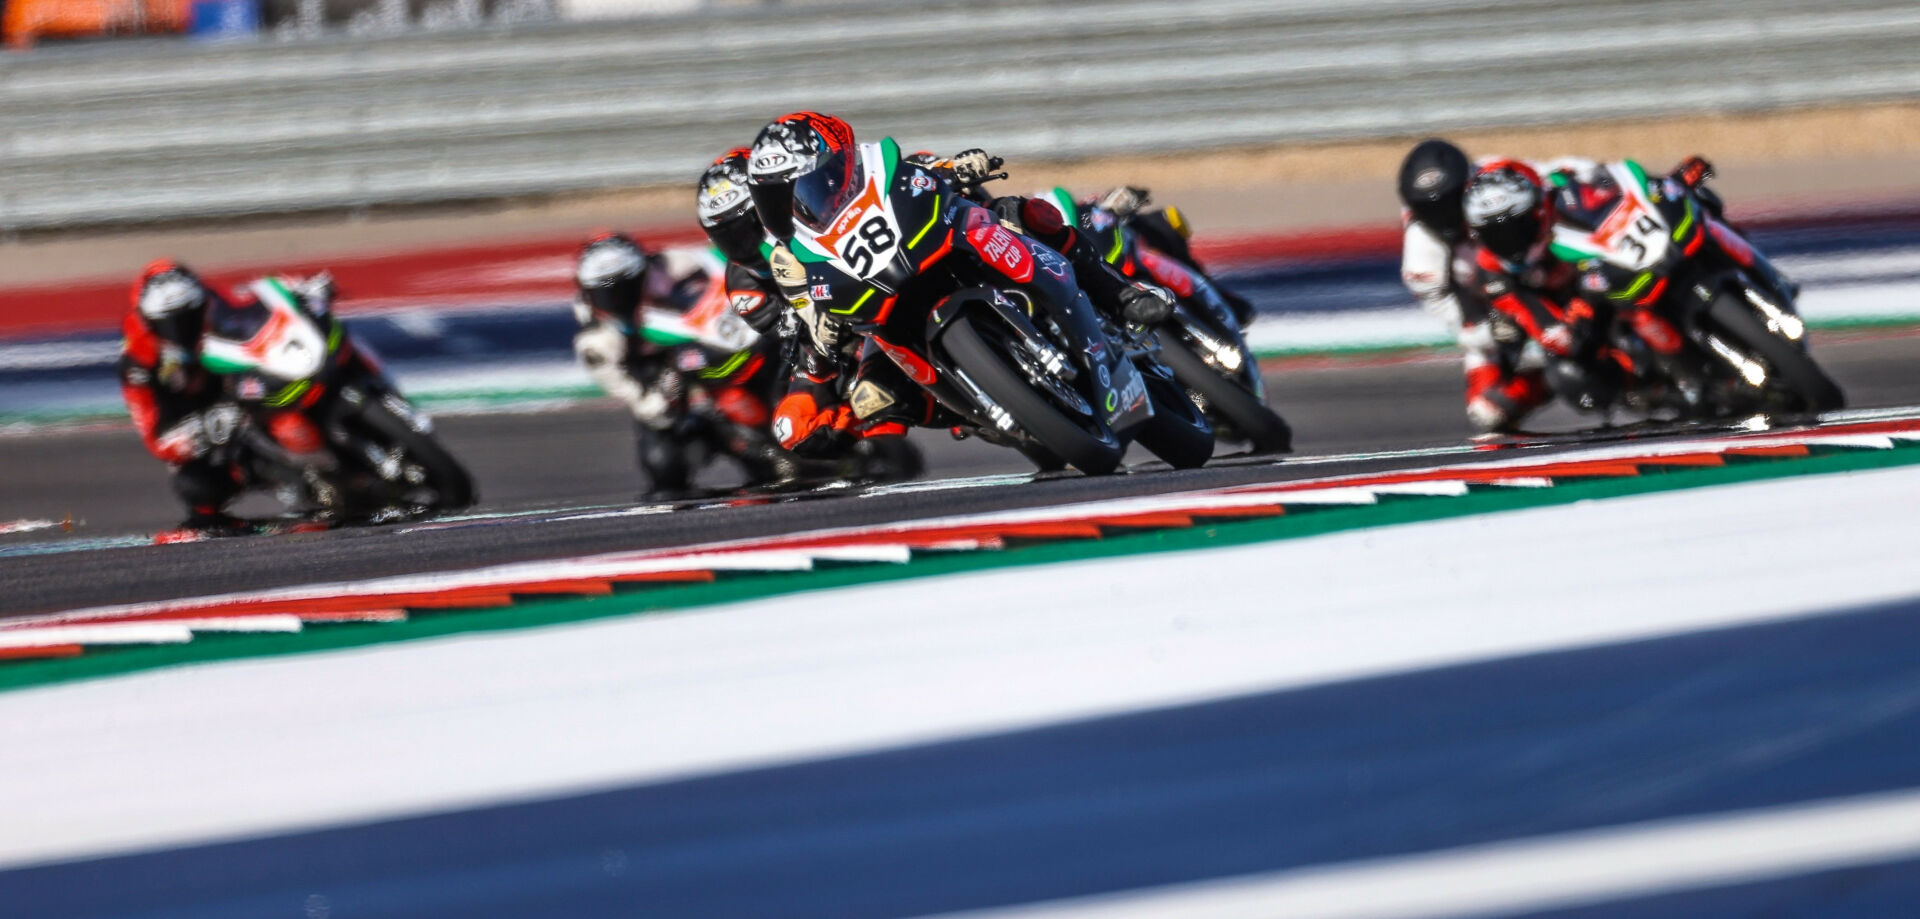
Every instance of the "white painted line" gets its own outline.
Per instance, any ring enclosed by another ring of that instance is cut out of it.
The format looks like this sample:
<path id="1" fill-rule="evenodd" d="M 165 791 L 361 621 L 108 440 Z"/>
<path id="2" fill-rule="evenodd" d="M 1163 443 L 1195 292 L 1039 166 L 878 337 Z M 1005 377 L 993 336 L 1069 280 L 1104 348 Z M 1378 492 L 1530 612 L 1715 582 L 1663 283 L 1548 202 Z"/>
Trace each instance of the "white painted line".
<path id="1" fill-rule="evenodd" d="M 1837 868 L 1889 862 L 1920 855 L 1920 791 L 1910 790 L 1817 803 L 1656 822 L 1337 865 L 1073 900 L 948 915 L 950 919 L 1139 919 L 1177 916 L 1186 919 L 1238 919 L 1252 915 L 1296 919 L 1437 919 L 1527 912 L 1763 880 Z"/>
<path id="2" fill-rule="evenodd" d="M 1553 487 L 1554 483 L 1551 478 L 1519 476 L 1514 477 L 1489 480 L 1484 484 L 1520 488 L 1544 488 Z"/>
<path id="3" fill-rule="evenodd" d="M 1416 481 L 1369 485 L 1363 487 L 1377 494 L 1391 494 L 1421 496 L 1454 497 L 1466 495 L 1470 490 L 1467 482 L 1460 480 L 1422 480 Z"/>
<path id="4" fill-rule="evenodd" d="M 803 550 L 817 561 L 829 561 L 903 564 L 911 560 L 911 550 L 906 546 L 898 544 L 877 543 L 873 544 L 855 544 L 824 547 L 810 547 Z"/>
<path id="5" fill-rule="evenodd" d="M 874 497 L 886 495 L 1022 484 L 1032 481 L 1034 477 L 1032 473 L 1010 473 L 958 478 L 910 481 L 869 487 L 860 493 L 860 497 Z"/>
<path id="6" fill-rule="evenodd" d="M 97 625 L 10 630 L 0 633 L 0 648 L 21 648 L 76 644 L 86 645 L 184 643 L 192 640 L 192 632 L 186 625 L 151 623 L 113 623 Z"/>
<path id="7" fill-rule="evenodd" d="M 58 527 L 62 524 L 58 521 L 30 519 L 19 519 L 11 521 L 0 521 L 0 535 L 8 535 L 31 532 Z"/>
<path id="8" fill-rule="evenodd" d="M 621 509 L 577 514 L 551 518 L 552 522 L 573 521 L 659 515 L 671 513 L 674 509 L 671 505 L 648 505 Z"/>
<path id="9" fill-rule="evenodd" d="M 269 614 L 265 615 L 193 618 L 163 621 L 169 624 L 183 625 L 195 632 L 230 632 L 295 633 L 301 631 L 304 626 L 300 616 L 291 614 Z"/>

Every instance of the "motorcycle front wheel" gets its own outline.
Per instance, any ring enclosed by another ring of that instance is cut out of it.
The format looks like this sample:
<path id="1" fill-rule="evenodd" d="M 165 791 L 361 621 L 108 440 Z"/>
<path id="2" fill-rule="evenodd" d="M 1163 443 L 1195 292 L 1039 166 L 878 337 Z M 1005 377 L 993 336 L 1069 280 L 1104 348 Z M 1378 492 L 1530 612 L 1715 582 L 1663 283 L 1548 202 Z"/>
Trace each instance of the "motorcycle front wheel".
<path id="1" fill-rule="evenodd" d="M 1709 307 L 1708 316 L 1714 324 L 1727 332 L 1741 347 L 1759 356 L 1803 403 L 1806 410 L 1813 413 L 1835 411 L 1845 407 L 1845 397 L 1841 388 L 1813 359 L 1802 347 L 1769 331 L 1759 316 L 1729 293 L 1723 292 Z"/>
<path id="2" fill-rule="evenodd" d="M 968 378 L 1011 415 L 1015 423 L 1046 450 L 1088 475 L 1109 475 L 1119 466 L 1126 447 L 1102 424 L 1078 422 L 1036 390 L 1019 373 L 1004 354 L 1005 349 L 993 347 L 969 316 L 963 314 L 952 319 L 940 338 L 950 356 Z"/>
<path id="3" fill-rule="evenodd" d="M 436 498 L 429 506 L 438 511 L 455 511 L 471 506 L 477 499 L 476 490 L 471 476 L 461 463 L 432 436 L 415 430 L 409 423 L 376 399 L 368 399 L 359 406 L 356 414 L 360 423 L 377 436 L 387 448 L 401 450 L 407 461 L 420 467 L 426 477 L 422 485 L 434 492 Z"/>
<path id="4" fill-rule="evenodd" d="M 1233 430 L 1249 441 L 1254 454 L 1284 453 L 1291 451 L 1291 428 L 1281 417 L 1244 386 L 1213 369 L 1186 344 L 1173 336 L 1162 334 L 1161 359 L 1173 372 L 1179 383 L 1197 394 L 1209 409 L 1227 422 Z"/>

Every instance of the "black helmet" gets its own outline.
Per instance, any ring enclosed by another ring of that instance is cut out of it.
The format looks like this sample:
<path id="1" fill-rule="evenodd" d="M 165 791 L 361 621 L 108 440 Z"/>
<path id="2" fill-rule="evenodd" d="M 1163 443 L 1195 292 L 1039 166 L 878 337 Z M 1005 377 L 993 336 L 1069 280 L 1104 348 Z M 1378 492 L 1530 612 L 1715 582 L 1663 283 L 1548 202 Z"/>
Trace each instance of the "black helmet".
<path id="1" fill-rule="evenodd" d="M 1399 197 L 1415 219 L 1448 241 L 1457 239 L 1463 226 L 1462 196 L 1472 170 L 1468 158 L 1458 147 L 1442 139 L 1428 139 L 1416 145 L 1403 161 L 1398 180 Z"/>
<path id="2" fill-rule="evenodd" d="M 715 160 L 702 175 L 697 189 L 696 206 L 698 220 L 713 246 L 729 261 L 747 266 L 760 265 L 764 260 L 760 249 L 765 235 L 749 191 L 748 163 L 751 150 L 742 146 L 729 151 Z"/>
<path id="3" fill-rule="evenodd" d="M 763 227 L 781 240 L 792 238 L 796 205 L 808 217 L 820 217 L 816 213 L 848 190 L 852 183 L 849 171 L 858 166 L 852 129 L 845 121 L 833 116 L 803 111 L 785 115 L 768 124 L 757 136 L 752 147 L 748 166 L 751 196 Z M 797 194 L 796 184 L 818 171 L 823 174 L 806 189 L 807 194 Z"/>

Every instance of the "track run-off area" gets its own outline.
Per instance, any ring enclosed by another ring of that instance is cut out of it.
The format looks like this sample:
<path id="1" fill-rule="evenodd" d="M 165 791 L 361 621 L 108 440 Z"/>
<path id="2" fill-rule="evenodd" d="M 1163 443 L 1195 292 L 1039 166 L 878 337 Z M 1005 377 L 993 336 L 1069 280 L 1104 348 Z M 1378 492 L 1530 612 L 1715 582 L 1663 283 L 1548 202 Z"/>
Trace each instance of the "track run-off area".
<path id="1" fill-rule="evenodd" d="M 1461 420 L 1459 366 L 1445 351 L 1391 351 L 1444 338 L 1394 290 L 1391 257 L 1366 240 L 1231 262 L 1264 313 L 1269 384 L 1299 434 L 1299 454 L 1172 471 L 1141 458 L 1116 477 L 1033 476 L 1011 451 L 932 437 L 928 478 L 908 483 L 664 503 L 637 501 L 626 420 L 582 395 L 544 344 L 512 391 L 439 390 L 443 436 L 476 469 L 487 503 L 472 514 L 380 527 L 153 546 L 174 516 L 162 471 L 99 406 L 99 332 L 63 330 L 0 345 L 0 391 L 34 399 L 0 438 L 0 726 L 0 912 L 8 916 L 1248 916 L 1844 917 L 1903 913 L 1920 894 L 1920 542 L 1920 349 L 1916 221 L 1877 217 L 1764 227 L 1806 286 L 1815 348 L 1857 407 L 1825 418 L 1473 442 Z M 567 331 L 525 311 L 528 268 L 494 275 L 521 307 L 374 313 L 404 380 L 428 381 L 460 360 L 427 344 L 455 328 L 475 355 Z M 1565 433 L 1582 421 L 1555 410 L 1535 427 Z"/>

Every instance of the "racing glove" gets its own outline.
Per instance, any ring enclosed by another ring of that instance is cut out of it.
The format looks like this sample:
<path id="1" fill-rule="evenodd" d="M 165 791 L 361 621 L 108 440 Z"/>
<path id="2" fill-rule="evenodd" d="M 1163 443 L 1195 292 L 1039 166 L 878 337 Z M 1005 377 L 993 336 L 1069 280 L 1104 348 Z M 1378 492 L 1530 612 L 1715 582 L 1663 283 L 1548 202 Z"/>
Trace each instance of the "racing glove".
<path id="1" fill-rule="evenodd" d="M 989 155 L 981 148 L 970 148 L 955 155 L 950 162 L 951 171 L 959 184 L 976 184 L 991 176 L 1004 165 L 1004 158 Z"/>
<path id="2" fill-rule="evenodd" d="M 1117 294 L 1123 317 L 1129 322 L 1146 325 L 1154 324 L 1165 320 L 1170 314 L 1175 302 L 1175 297 L 1170 291 L 1158 286 L 1135 281 L 1120 288 Z"/>
<path id="3" fill-rule="evenodd" d="M 1147 189 L 1133 186 L 1122 186 L 1109 191 L 1096 202 L 1096 207 L 1113 213 L 1117 218 L 1124 220 L 1133 216 L 1150 202 L 1150 194 Z"/>
<path id="4" fill-rule="evenodd" d="M 157 435 L 154 440 L 155 451 L 163 461 L 174 465 L 181 465 L 206 455 L 211 448 L 202 414 L 195 412 L 187 415 Z"/>
<path id="5" fill-rule="evenodd" d="M 1715 174 L 1711 163 L 1696 154 L 1685 159 L 1669 176 L 1690 188 L 1696 188 L 1703 182 Z"/>

